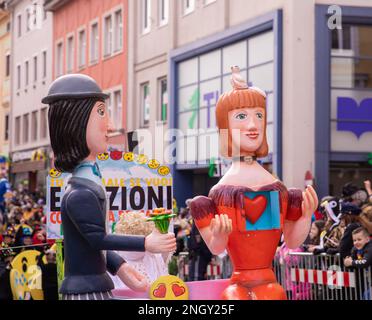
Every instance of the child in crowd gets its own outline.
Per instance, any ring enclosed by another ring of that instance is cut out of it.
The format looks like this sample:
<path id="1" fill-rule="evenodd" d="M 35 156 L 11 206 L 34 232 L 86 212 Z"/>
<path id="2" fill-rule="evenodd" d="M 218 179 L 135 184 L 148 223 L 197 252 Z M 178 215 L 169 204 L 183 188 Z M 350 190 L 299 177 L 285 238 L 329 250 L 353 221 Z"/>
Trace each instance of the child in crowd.
<path id="1" fill-rule="evenodd" d="M 346 267 L 363 268 L 369 268 L 372 264 L 372 242 L 370 241 L 370 237 L 368 232 L 364 227 L 359 227 L 352 232 L 353 242 L 354 246 L 351 253 L 351 257 L 347 256 L 344 260 L 344 264 Z"/>
<path id="2" fill-rule="evenodd" d="M 321 235 L 325 225 L 325 222 L 322 220 L 317 220 L 312 223 L 309 235 L 309 241 L 305 244 L 303 246 L 305 251 L 310 252 L 314 252 L 315 248 L 320 248 L 321 242 Z"/>
<path id="3" fill-rule="evenodd" d="M 370 239 L 369 232 L 363 227 L 359 227 L 352 232 L 353 242 L 354 246 L 351 252 L 351 257 L 347 256 L 344 260 L 345 267 L 350 267 L 354 269 L 355 276 L 356 290 L 356 299 L 360 300 L 361 299 L 370 300 L 371 296 L 371 290 L 367 284 L 370 283 L 371 276 L 366 269 L 372 266 L 372 242 Z"/>

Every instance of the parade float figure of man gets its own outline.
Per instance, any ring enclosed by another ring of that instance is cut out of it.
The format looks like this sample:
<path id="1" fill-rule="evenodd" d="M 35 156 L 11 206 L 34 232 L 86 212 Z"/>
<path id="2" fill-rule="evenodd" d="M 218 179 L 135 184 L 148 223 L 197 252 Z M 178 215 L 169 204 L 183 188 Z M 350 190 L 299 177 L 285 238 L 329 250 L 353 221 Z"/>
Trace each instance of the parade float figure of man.
<path id="1" fill-rule="evenodd" d="M 110 139 L 110 133 L 114 132 L 104 100 L 108 97 L 91 77 L 79 74 L 70 74 L 56 79 L 51 85 L 47 96 L 41 101 L 50 106 L 48 115 L 50 138 L 55 160 L 55 168 L 60 171 L 73 173 L 61 202 L 61 213 L 64 238 L 65 262 L 65 276 L 60 289 L 63 299 L 72 300 L 100 300 L 112 298 L 113 283 L 107 272 L 117 276 L 130 288 L 137 291 L 148 291 L 149 285 L 145 278 L 124 261 L 114 250 L 125 251 L 147 251 L 155 253 L 171 252 L 175 250 L 176 244 L 174 234 L 161 234 L 155 231 L 146 237 L 140 236 L 120 236 L 107 233 L 107 208 L 108 203 L 99 168 L 95 161 L 98 154 L 106 152 Z"/>
<path id="2" fill-rule="evenodd" d="M 228 286 L 222 294 L 222 299 L 237 300 L 286 300 L 285 290 L 277 283 L 272 267 L 272 262 L 282 231 L 288 248 L 296 248 L 303 243 L 309 232 L 311 223 L 311 217 L 318 204 L 317 195 L 312 187 L 308 186 L 304 192 L 298 189 L 289 189 L 260 165 L 255 159 L 265 157 L 268 153 L 268 145 L 266 139 L 266 94 L 258 88 L 248 86 L 239 73 L 239 67 L 232 67 L 232 81 L 233 90 L 224 94 L 219 98 L 216 108 L 216 117 L 220 140 L 220 153 L 224 157 L 232 159 L 232 166 L 216 185 L 211 190 L 208 197 L 202 196 L 195 197 L 191 204 L 192 216 L 202 236 L 212 253 L 217 255 L 227 249 L 233 265 L 234 270 Z"/>

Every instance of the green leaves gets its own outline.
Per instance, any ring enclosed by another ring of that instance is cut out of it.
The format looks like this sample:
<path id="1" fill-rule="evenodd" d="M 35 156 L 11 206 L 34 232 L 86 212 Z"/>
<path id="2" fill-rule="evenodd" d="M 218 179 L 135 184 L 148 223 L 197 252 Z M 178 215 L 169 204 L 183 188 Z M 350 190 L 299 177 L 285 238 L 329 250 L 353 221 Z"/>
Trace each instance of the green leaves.
<path id="1" fill-rule="evenodd" d="M 165 234 L 168 232 L 169 225 L 170 223 L 170 219 L 176 216 L 175 214 L 158 214 L 160 215 L 156 215 L 149 217 L 151 218 L 147 218 L 147 221 L 152 221 L 154 222 L 156 227 L 160 232 L 160 233 Z"/>

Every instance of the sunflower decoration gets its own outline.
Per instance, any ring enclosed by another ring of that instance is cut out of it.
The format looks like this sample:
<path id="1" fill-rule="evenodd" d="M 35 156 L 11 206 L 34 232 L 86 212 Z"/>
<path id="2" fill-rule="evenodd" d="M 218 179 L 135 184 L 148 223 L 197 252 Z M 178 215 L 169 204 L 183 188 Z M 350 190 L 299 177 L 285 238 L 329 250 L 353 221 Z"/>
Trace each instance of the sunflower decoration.
<path id="1" fill-rule="evenodd" d="M 51 170 L 50 168 L 49 174 L 52 178 L 56 178 L 60 177 L 62 173 L 54 168 L 52 168 Z"/>
<path id="2" fill-rule="evenodd" d="M 173 214 L 171 210 L 167 210 L 164 208 L 156 208 L 158 209 L 154 209 L 152 213 L 150 214 L 150 218 L 147 218 L 147 221 L 152 221 L 155 223 L 155 227 L 159 230 L 160 233 L 165 234 L 168 232 L 169 225 L 172 217 L 173 218 L 177 215 Z"/>
<path id="3" fill-rule="evenodd" d="M 106 153 L 102 153 L 97 156 L 98 159 L 102 161 L 105 161 L 109 159 L 109 153 L 105 152 Z"/>

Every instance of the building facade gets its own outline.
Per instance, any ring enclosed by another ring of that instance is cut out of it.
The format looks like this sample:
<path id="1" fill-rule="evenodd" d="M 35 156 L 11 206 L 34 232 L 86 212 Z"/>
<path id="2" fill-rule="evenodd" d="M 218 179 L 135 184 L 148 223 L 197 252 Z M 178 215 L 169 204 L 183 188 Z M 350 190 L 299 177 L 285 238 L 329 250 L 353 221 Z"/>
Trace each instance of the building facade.
<path id="1" fill-rule="evenodd" d="M 70 73 L 82 73 L 94 77 L 105 93 L 109 94 L 110 98 L 107 103 L 110 115 L 116 128 L 125 128 L 127 120 L 126 115 L 127 85 L 127 21 L 128 5 L 126 0 L 109 0 L 105 1 L 85 0 L 64 1 L 46 0 L 44 3 L 45 9 L 53 12 L 53 78 Z"/>
<path id="2" fill-rule="evenodd" d="M 216 101 L 221 93 L 229 89 L 230 65 L 239 65 L 249 84 L 262 88 L 267 94 L 269 156 L 261 161 L 288 186 L 304 188 L 306 172 L 311 174 L 320 197 L 330 193 L 338 195 L 343 184 L 349 181 L 362 185 L 363 179 L 371 178 L 372 168 L 368 163 L 369 154 L 372 150 L 371 88 L 369 84 L 371 75 L 369 69 L 372 32 L 370 27 L 372 4 L 369 0 L 338 0 L 336 7 L 323 0 L 270 0 L 262 1 L 232 0 L 193 0 L 171 1 L 131 0 L 129 4 L 129 28 L 128 77 L 128 105 L 136 107 L 128 109 L 128 129 L 148 128 L 154 133 L 159 126 L 180 129 L 174 154 L 177 161 L 172 167 L 175 183 L 174 194 L 182 207 L 184 200 L 198 194 L 206 194 L 219 178 L 209 176 L 211 159 L 218 159 L 218 141 L 214 112 Z M 156 140 L 161 139 L 155 133 Z"/>
<path id="3" fill-rule="evenodd" d="M 11 138 L 10 142 L 11 164 L 11 171 L 12 182 L 16 185 L 24 182 L 29 183 L 28 187 L 31 191 L 45 187 L 45 180 L 49 164 L 48 162 L 50 150 L 47 122 L 47 107 L 41 103 L 41 99 L 47 94 L 49 85 L 52 79 L 51 65 L 52 51 L 52 37 L 53 31 L 52 14 L 44 11 L 42 0 L 33 1 L 21 0 L 9 0 L 6 5 L 11 13 L 12 27 L 12 47 L 11 72 L 12 76 L 11 91 Z"/>
<path id="4" fill-rule="evenodd" d="M 9 151 L 9 140 L 10 134 L 9 130 L 10 118 L 10 77 L 11 75 L 10 70 L 11 48 L 10 17 L 8 12 L 5 8 L 5 1 L 0 1 L 0 73 L 0 126 L 1 130 L 0 135 L 0 169 L 7 170 L 8 169 Z"/>

